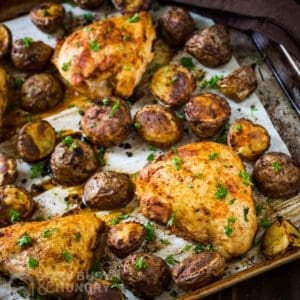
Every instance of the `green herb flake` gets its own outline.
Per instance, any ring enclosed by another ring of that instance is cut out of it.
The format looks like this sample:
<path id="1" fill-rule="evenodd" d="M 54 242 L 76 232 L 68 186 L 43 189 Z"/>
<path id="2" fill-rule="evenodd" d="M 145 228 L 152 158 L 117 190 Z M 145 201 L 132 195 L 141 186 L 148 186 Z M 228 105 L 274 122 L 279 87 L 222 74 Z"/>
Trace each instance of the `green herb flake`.
<path id="1" fill-rule="evenodd" d="M 214 160 L 220 155 L 218 153 L 214 152 L 213 152 L 209 154 L 209 160 Z"/>
<path id="2" fill-rule="evenodd" d="M 99 51 L 100 47 L 96 40 L 91 40 L 93 41 L 89 41 L 91 42 L 89 43 L 91 51 L 95 52 Z"/>
<path id="3" fill-rule="evenodd" d="M 27 264 L 28 267 L 32 269 L 36 269 L 39 265 L 39 261 L 34 258 L 35 257 L 29 256 Z"/>
<path id="4" fill-rule="evenodd" d="M 172 159 L 172 160 L 176 170 L 180 170 L 181 164 L 181 158 L 180 160 L 179 156 L 177 156 Z"/>
<path id="5" fill-rule="evenodd" d="M 81 233 L 80 232 L 76 232 L 74 235 L 76 241 L 79 242 L 81 239 Z"/>
<path id="6" fill-rule="evenodd" d="M 12 85 L 14 89 L 18 90 L 21 89 L 22 86 L 24 82 L 24 80 L 20 78 L 16 77 L 13 79 L 13 81 Z"/>
<path id="7" fill-rule="evenodd" d="M 142 256 L 140 257 L 139 257 L 135 265 L 135 269 L 139 271 L 146 270 L 148 267 L 147 263 L 144 261 L 144 257 Z"/>
<path id="8" fill-rule="evenodd" d="M 45 166 L 43 162 L 40 162 L 35 164 L 30 167 L 31 175 L 30 174 L 31 178 L 31 179 L 35 179 L 36 178 L 41 177 L 45 169 Z"/>
<path id="9" fill-rule="evenodd" d="M 29 48 L 33 41 L 34 40 L 30 37 L 24 37 L 23 39 L 22 37 L 22 41 L 21 39 L 23 45 L 25 48 Z"/>
<path id="10" fill-rule="evenodd" d="M 110 102 L 110 100 L 106 98 L 102 100 L 102 102 L 104 106 L 108 106 Z"/>
<path id="11" fill-rule="evenodd" d="M 109 117 L 112 118 L 113 118 L 119 109 L 120 105 L 120 101 L 119 100 L 115 102 L 112 107 L 111 110 Z"/>
<path id="12" fill-rule="evenodd" d="M 65 250 L 65 251 L 62 252 L 62 256 L 67 263 L 71 263 L 73 260 L 73 256 L 70 252 Z"/>
<path id="13" fill-rule="evenodd" d="M 64 62 L 62 65 L 61 69 L 65 72 L 67 72 L 68 71 L 70 66 L 71 66 L 71 61 L 66 61 L 68 62 Z"/>
<path id="14" fill-rule="evenodd" d="M 119 223 L 123 220 L 127 219 L 131 216 L 128 214 L 121 214 L 115 218 L 113 218 L 111 222 L 113 224 L 111 225 L 115 225 Z"/>
<path id="15" fill-rule="evenodd" d="M 17 245 L 22 248 L 23 247 L 27 246 L 32 244 L 32 238 L 27 234 L 29 233 L 24 233 L 17 241 Z"/>
<path id="16" fill-rule="evenodd" d="M 233 232 L 233 228 L 230 226 L 236 222 L 236 218 L 234 217 L 229 217 L 227 220 L 227 224 L 228 225 L 224 226 L 224 233 L 229 237 L 231 236 Z"/>
<path id="17" fill-rule="evenodd" d="M 203 174 L 199 173 L 195 173 L 194 176 L 195 177 L 199 179 L 203 178 Z"/>
<path id="18" fill-rule="evenodd" d="M 31 122 L 32 122 L 32 115 L 30 114 L 26 114 L 24 118 L 26 123 Z"/>
<path id="19" fill-rule="evenodd" d="M 266 228 L 270 227 L 272 223 L 271 220 L 270 220 L 267 218 L 263 218 L 260 223 L 260 226 L 264 228 Z"/>
<path id="20" fill-rule="evenodd" d="M 91 22 L 95 19 L 94 18 L 93 14 L 89 13 L 87 13 L 83 15 L 83 17 L 86 21 Z"/>
<path id="21" fill-rule="evenodd" d="M 235 127 L 235 131 L 237 132 L 241 132 L 243 128 L 241 124 L 237 124 Z"/>
<path id="22" fill-rule="evenodd" d="M 197 244 L 193 249 L 194 252 L 197 253 L 203 252 L 206 251 L 214 252 L 215 250 L 213 246 L 212 247 L 212 243 L 211 245 L 210 243 L 206 245 L 202 244 Z"/>
<path id="23" fill-rule="evenodd" d="M 219 183 L 217 186 L 217 189 L 215 193 L 215 198 L 218 199 L 222 199 L 226 198 L 227 194 L 228 196 L 228 192 L 227 190 L 223 185 Z"/>
<path id="24" fill-rule="evenodd" d="M 236 200 L 234 197 L 233 200 L 232 198 L 229 202 L 229 205 L 233 205 Z"/>
<path id="25" fill-rule="evenodd" d="M 91 28 L 87 26 L 88 27 L 84 27 L 83 30 L 85 32 L 90 32 L 91 30 Z"/>
<path id="26" fill-rule="evenodd" d="M 178 212 L 174 211 L 171 213 L 171 215 L 167 223 L 167 226 L 170 227 L 174 225 L 176 219 L 177 213 Z"/>
<path id="27" fill-rule="evenodd" d="M 96 155 L 98 162 L 100 166 L 105 166 L 106 164 L 106 162 L 104 158 L 105 153 L 106 149 L 106 148 L 102 146 L 103 147 L 101 147 L 97 150 Z"/>
<path id="28" fill-rule="evenodd" d="M 131 71 L 131 66 L 129 65 L 125 65 L 124 68 L 125 71 Z"/>
<path id="29" fill-rule="evenodd" d="M 218 81 L 223 79 L 223 75 L 215 75 L 211 77 L 207 80 L 204 80 L 201 85 L 201 89 L 208 88 L 212 88 L 212 89 L 216 88 Z"/>
<path id="30" fill-rule="evenodd" d="M 166 246 L 171 244 L 171 242 L 169 240 L 165 239 L 160 239 L 160 242 L 165 245 L 166 245 Z"/>
<path id="31" fill-rule="evenodd" d="M 8 213 L 9 214 L 10 222 L 13 223 L 14 223 L 20 220 L 21 214 L 20 212 L 16 210 L 10 209 Z"/>
<path id="32" fill-rule="evenodd" d="M 145 226 L 146 233 L 145 237 L 146 241 L 153 241 L 155 237 L 155 232 L 154 227 L 152 222 L 148 221 Z"/>
<path id="33" fill-rule="evenodd" d="M 275 161 L 271 161 L 271 165 L 276 172 L 280 172 L 282 168 L 282 166 L 279 162 Z"/>
<path id="34" fill-rule="evenodd" d="M 260 216 L 262 214 L 262 210 L 265 209 L 260 205 L 256 205 L 256 216 Z"/>
<path id="35" fill-rule="evenodd" d="M 121 288 L 121 283 L 122 283 L 119 277 L 113 277 L 111 281 L 112 282 L 110 286 L 110 288 L 119 289 Z"/>
<path id="36" fill-rule="evenodd" d="M 189 70 L 191 70 L 195 68 L 195 66 L 193 62 L 192 57 L 182 57 L 180 61 L 181 65 L 188 69 Z"/>
<path id="37" fill-rule="evenodd" d="M 150 162 L 152 162 L 155 158 L 155 154 L 154 153 L 150 153 L 147 157 L 147 161 Z"/>
<path id="38" fill-rule="evenodd" d="M 248 216 L 249 212 L 249 207 L 246 207 L 246 209 L 245 207 L 243 211 L 244 215 L 244 220 L 247 222 L 249 222 Z"/>
<path id="39" fill-rule="evenodd" d="M 141 125 L 139 122 L 135 122 L 134 124 L 134 128 L 137 129 L 138 129 L 142 126 Z"/>
<path id="40" fill-rule="evenodd" d="M 74 137 L 69 136 L 66 136 L 62 141 L 63 144 L 69 146 L 70 151 L 72 151 L 76 149 L 77 149 L 78 145 L 77 144 L 73 138 Z"/>
<path id="41" fill-rule="evenodd" d="M 175 259 L 173 255 L 168 255 L 165 259 L 166 262 L 170 265 L 174 266 L 175 264 L 179 263 L 179 261 Z"/>
<path id="42" fill-rule="evenodd" d="M 129 17 L 127 20 L 129 23 L 136 23 L 140 21 L 140 18 L 138 13 L 133 14 L 135 15 Z"/>
<path id="43" fill-rule="evenodd" d="M 176 112 L 176 115 L 178 119 L 182 120 L 186 120 L 184 113 L 178 112 Z"/>
<path id="44" fill-rule="evenodd" d="M 184 251 L 187 251 L 191 250 L 192 246 L 192 244 L 186 244 L 184 248 Z"/>
<path id="45" fill-rule="evenodd" d="M 251 178 L 251 176 L 245 171 L 242 170 L 239 172 L 239 176 L 242 180 L 244 185 L 248 186 L 252 186 L 253 184 Z"/>

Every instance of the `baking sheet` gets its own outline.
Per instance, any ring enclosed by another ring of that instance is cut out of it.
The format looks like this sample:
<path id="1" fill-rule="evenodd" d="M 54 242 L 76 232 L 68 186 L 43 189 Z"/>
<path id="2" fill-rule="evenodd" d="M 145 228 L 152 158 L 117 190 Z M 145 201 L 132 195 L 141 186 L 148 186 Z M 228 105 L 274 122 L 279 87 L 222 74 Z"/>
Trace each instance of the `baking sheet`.
<path id="1" fill-rule="evenodd" d="M 154 151 L 149 150 L 149 146 L 133 133 L 126 142 L 130 147 L 117 146 L 108 149 L 105 156 L 107 164 L 104 169 L 114 170 L 134 174 L 147 164 L 147 156 Z M 238 118 L 245 117 L 265 127 L 271 136 L 271 143 L 269 151 L 277 151 L 288 153 L 288 149 L 272 124 L 269 117 L 256 94 L 252 94 L 249 98 L 239 104 L 229 100 L 232 112 L 230 122 Z M 66 207 L 65 197 L 69 194 L 74 192 L 73 188 L 56 187 L 43 193 L 33 199 L 38 203 L 38 208 L 33 217 L 50 217 L 63 214 L 73 206 Z M 154 224 L 157 240 L 167 239 L 172 243 L 168 246 L 159 244 L 150 246 L 145 244 L 139 251 L 147 248 L 163 258 L 171 253 L 179 261 L 193 252 L 193 246 L 186 252 L 186 245 L 191 245 L 192 243 L 169 233 L 165 227 Z M 300 201 L 299 196 L 282 202 L 280 200 L 269 202 L 261 194 L 255 191 L 255 200 L 264 207 L 263 214 L 273 217 L 279 214 L 284 216 L 294 222 L 296 226 L 300 226 Z M 12 30 L 14 39 L 30 36 L 37 40 L 42 40 L 52 46 L 56 45 L 55 36 L 50 36 L 39 31 L 31 22 L 27 15 L 4 23 Z M 56 115 L 46 118 L 57 131 L 68 129 L 79 131 L 79 122 L 81 117 L 78 113 L 78 107 L 72 107 Z M 227 265 L 225 277 L 249 268 L 264 261 L 264 257 L 260 253 L 259 248 L 256 244 L 242 259 L 233 261 Z M 35 179 L 30 179 L 30 165 L 18 159 L 19 176 L 16 184 L 29 190 L 33 183 L 38 184 L 49 179 L 47 177 Z M 11 288 L 8 279 L 1 278 L 0 285 L 0 299 L 24 299 L 17 291 L 24 291 L 25 299 L 29 299 L 27 291 L 21 286 Z M 197 68 L 205 70 L 207 78 L 217 74 L 226 75 L 238 66 L 236 59 L 232 58 L 230 62 L 220 68 L 210 69 L 198 64 L 193 60 Z M 120 261 L 108 251 L 107 255 L 111 258 L 110 267 L 102 274 L 108 279 L 119 275 L 119 267 Z M 145 95 L 131 107 L 132 116 L 142 106 L 153 102 L 153 98 L 150 94 L 147 85 L 142 88 Z M 137 204 L 134 199 L 129 205 L 131 211 L 129 220 L 136 220 L 146 224 L 146 220 L 138 211 Z M 15 139 L 13 139 L 0 144 L 0 152 L 15 153 Z M 193 14 L 196 25 L 200 29 L 212 25 L 212 20 Z M 175 287 L 156 299 L 169 299 L 174 296 L 184 294 Z M 198 140 L 189 130 L 177 146 Z M 81 15 L 87 12 L 75 7 L 65 4 L 66 11 L 76 15 Z M 173 58 L 172 63 L 179 62 L 181 56 L 190 56 L 182 51 Z M 156 20 L 165 8 L 162 8 L 152 14 Z M 123 289 L 129 299 L 136 299 L 130 292 Z M 101 216 L 110 215 L 110 212 L 99 212 Z M 255 240 L 258 241 L 262 233 L 260 229 Z M 248 172 L 252 171 L 252 164 L 247 164 Z M 157 156 L 163 151 L 157 150 L 153 153 Z M 100 15 L 104 16 L 108 13 L 99 11 Z M 195 93 L 199 92 L 198 88 Z"/>

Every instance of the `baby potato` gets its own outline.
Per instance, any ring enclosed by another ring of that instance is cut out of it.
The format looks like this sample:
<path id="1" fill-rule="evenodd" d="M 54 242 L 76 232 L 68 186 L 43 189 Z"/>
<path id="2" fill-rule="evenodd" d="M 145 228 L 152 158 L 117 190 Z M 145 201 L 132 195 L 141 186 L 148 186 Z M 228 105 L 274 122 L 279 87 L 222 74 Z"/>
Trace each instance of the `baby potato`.
<path id="1" fill-rule="evenodd" d="M 125 298 L 121 291 L 117 288 L 112 287 L 113 283 L 113 282 L 105 280 L 95 279 L 87 284 L 87 288 L 86 295 L 84 299 L 87 300 L 125 300 Z"/>
<path id="2" fill-rule="evenodd" d="M 33 201 L 31 197 L 27 191 L 21 188 L 11 185 L 7 185 L 0 188 L 0 226 L 6 226 L 19 221 L 27 219 L 31 214 L 33 210 Z"/>
<path id="3" fill-rule="evenodd" d="M 1 186 L 14 183 L 17 177 L 17 165 L 16 160 L 2 153 L 0 153 L 0 186 Z"/>
<path id="4" fill-rule="evenodd" d="M 166 148 L 171 146 L 178 142 L 182 138 L 183 134 L 183 126 L 181 121 L 170 110 L 159 105 L 147 105 L 142 108 L 136 113 L 134 123 L 136 129 L 139 135 L 147 142 L 158 147 L 162 148 Z"/>
<path id="5" fill-rule="evenodd" d="M 230 126 L 227 137 L 227 142 L 229 147 L 234 151 L 243 159 L 252 161 L 255 160 L 265 152 L 268 148 L 270 144 L 270 137 L 267 131 L 263 126 L 256 124 L 251 121 L 247 119 L 242 118 L 237 120 Z"/>
<path id="6" fill-rule="evenodd" d="M 188 40 L 185 46 L 187 52 L 196 58 L 199 62 L 205 66 L 213 68 L 220 66 L 226 63 L 231 59 L 232 55 L 232 51 L 230 43 L 230 37 L 226 29 L 222 24 L 216 24 L 196 33 Z"/>
<path id="7" fill-rule="evenodd" d="M 238 102 L 242 101 L 246 98 L 256 89 L 257 85 L 257 80 L 255 70 L 255 65 L 247 65 L 239 68 L 235 70 L 225 77 L 217 82 L 217 86 L 220 92 L 229 98 Z"/>
<path id="8" fill-rule="evenodd" d="M 194 90 L 196 86 L 194 77 L 185 67 L 178 65 L 166 65 L 157 70 L 154 74 L 151 80 L 150 85 L 150 89 L 152 93 L 158 100 L 161 104 L 167 107 L 174 107 L 179 106 L 183 104 L 188 101 Z"/>
<path id="9" fill-rule="evenodd" d="M 113 3 L 116 8 L 117 9 L 123 13 L 127 13 L 127 14 L 131 13 L 135 13 L 141 11 L 146 11 L 150 8 L 151 2 L 151 0 L 112 0 Z"/>
<path id="10" fill-rule="evenodd" d="M 45 2 L 33 8 L 30 12 L 31 21 L 42 31 L 48 33 L 52 33 L 54 32 L 63 24 L 65 13 L 64 7 L 60 4 L 58 4 L 51 2 Z"/>
<path id="11" fill-rule="evenodd" d="M 17 149 L 20 156 L 23 160 L 29 162 L 33 162 L 41 160 L 47 157 L 51 153 L 55 146 L 56 140 L 56 134 L 54 128 L 48 122 L 44 120 L 39 120 L 41 121 L 30 122 L 24 125 L 20 131 L 18 135 L 17 145 Z"/>
<path id="12" fill-rule="evenodd" d="M 125 257 L 131 253 L 139 248 L 142 244 L 144 240 L 145 236 L 145 229 L 143 225 L 139 223 L 135 222 L 129 222 L 127 223 L 121 223 L 111 227 L 108 232 L 107 239 L 107 244 L 109 248 L 113 253 L 119 257 Z"/>
<path id="13" fill-rule="evenodd" d="M 73 0 L 73 2 L 81 8 L 86 9 L 94 9 L 99 7 L 103 4 L 104 0 Z"/>
<path id="14" fill-rule="evenodd" d="M 194 27 L 194 23 L 192 18 L 188 11 L 182 8 L 176 7 L 172 7 L 164 12 L 158 21 L 158 28 L 164 40 L 171 46 L 179 47 L 184 45 L 184 44 L 190 37 L 193 33 Z"/>
<path id="15" fill-rule="evenodd" d="M 197 95 L 192 96 L 190 100 L 187 104 L 185 108 L 185 115 L 189 125 L 195 135 L 201 139 L 207 139 L 212 137 L 216 135 L 224 126 L 228 121 L 230 116 L 231 110 L 229 105 L 224 98 L 212 93 L 202 93 Z"/>
<path id="16" fill-rule="evenodd" d="M 225 265 L 225 261 L 221 254 L 217 252 L 213 252 L 205 251 L 190 256 L 183 260 L 181 263 L 177 264 L 173 270 L 172 275 L 174 282 L 181 288 L 185 290 L 195 290 L 222 277 L 224 274 Z"/>
<path id="17" fill-rule="evenodd" d="M 261 245 L 263 254 L 268 257 L 272 257 L 283 254 L 288 250 L 292 248 L 300 248 L 300 231 L 289 221 L 279 216 L 276 221 L 268 228 L 266 230 L 263 236 L 262 243 Z"/>
<path id="18" fill-rule="evenodd" d="M 12 36 L 10 31 L 7 26 L 3 25 L 5 24 L 0 24 L 0 60 L 9 54 L 11 49 L 12 40 Z"/>

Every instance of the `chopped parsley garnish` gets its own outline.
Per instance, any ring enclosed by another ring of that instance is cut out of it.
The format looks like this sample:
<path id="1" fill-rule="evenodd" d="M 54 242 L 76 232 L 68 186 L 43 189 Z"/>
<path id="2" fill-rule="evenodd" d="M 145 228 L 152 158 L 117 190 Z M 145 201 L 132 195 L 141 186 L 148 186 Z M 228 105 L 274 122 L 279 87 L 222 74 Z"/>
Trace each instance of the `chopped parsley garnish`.
<path id="1" fill-rule="evenodd" d="M 16 77 L 13 79 L 13 83 L 12 84 L 14 89 L 15 89 L 19 90 L 22 86 L 24 82 L 24 80 L 20 78 Z"/>
<path id="2" fill-rule="evenodd" d="M 233 203 L 237 200 L 234 198 L 229 201 L 229 205 L 235 204 Z"/>
<path id="3" fill-rule="evenodd" d="M 124 70 L 129 71 L 131 70 L 131 66 L 129 65 L 125 65 L 124 68 Z"/>
<path id="4" fill-rule="evenodd" d="M 30 114 L 26 114 L 25 118 L 24 116 L 25 122 L 28 122 L 26 123 L 31 122 L 32 122 L 32 115 Z"/>
<path id="5" fill-rule="evenodd" d="M 235 217 L 231 217 L 227 219 L 227 224 L 228 225 L 224 226 L 224 233 L 229 237 L 231 236 L 233 232 L 233 228 L 230 226 L 236 222 L 236 218 Z"/>
<path id="6" fill-rule="evenodd" d="M 165 239 L 160 239 L 160 242 L 165 245 L 170 245 L 171 243 L 169 240 Z"/>
<path id="7" fill-rule="evenodd" d="M 99 51 L 100 47 L 98 43 L 96 42 L 98 41 L 93 40 L 91 41 L 89 42 L 91 43 L 89 43 L 91 51 L 95 52 Z"/>
<path id="8" fill-rule="evenodd" d="M 111 281 L 112 283 L 110 286 L 110 288 L 120 289 L 121 287 L 121 283 L 122 283 L 119 277 L 113 277 Z"/>
<path id="9" fill-rule="evenodd" d="M 91 30 L 91 28 L 87 26 L 88 27 L 84 27 L 83 30 L 85 32 L 90 32 Z"/>
<path id="10" fill-rule="evenodd" d="M 235 127 L 235 131 L 237 132 L 241 132 L 243 127 L 242 126 L 241 124 L 237 124 Z"/>
<path id="11" fill-rule="evenodd" d="M 29 268 L 34 269 L 38 267 L 39 265 L 39 261 L 34 258 L 31 256 L 29 256 L 27 264 Z"/>
<path id="12" fill-rule="evenodd" d="M 127 20 L 129 23 L 136 23 L 140 21 L 140 18 L 138 13 L 133 14 L 135 15 L 129 17 Z"/>
<path id="13" fill-rule="evenodd" d="M 87 13 L 83 15 L 84 19 L 89 22 L 92 22 L 94 18 L 93 14 L 89 13 Z"/>
<path id="14" fill-rule="evenodd" d="M 109 117 L 112 118 L 113 118 L 119 109 L 120 105 L 120 101 L 119 100 L 115 102 L 112 107 Z"/>
<path id="15" fill-rule="evenodd" d="M 57 232 L 58 230 L 59 229 L 55 227 L 50 229 L 45 229 L 42 234 L 43 237 L 46 238 L 50 238 L 53 232 Z"/>
<path id="16" fill-rule="evenodd" d="M 166 262 L 170 265 L 174 266 L 175 264 L 179 263 L 179 261 L 175 259 L 173 255 L 168 255 L 165 259 Z"/>
<path id="17" fill-rule="evenodd" d="M 217 189 L 215 193 L 215 198 L 220 199 L 222 199 L 226 198 L 227 194 L 228 196 L 228 192 L 227 190 L 223 185 L 219 183 L 217 186 Z"/>
<path id="18" fill-rule="evenodd" d="M 193 248 L 194 252 L 199 253 L 205 251 L 207 251 L 214 252 L 215 250 L 212 245 L 213 244 L 208 243 L 210 244 L 205 245 L 201 244 L 197 244 L 194 248 L 194 250 Z"/>
<path id="19" fill-rule="evenodd" d="M 73 255 L 68 251 L 63 251 L 62 254 L 63 257 L 66 262 L 71 263 L 73 260 Z"/>
<path id="20" fill-rule="evenodd" d="M 201 87 L 202 89 L 207 88 L 216 88 L 217 84 L 218 81 L 222 79 L 223 79 L 223 75 L 216 75 L 214 76 L 213 76 L 207 80 L 204 80 L 202 84 L 201 83 Z"/>
<path id="21" fill-rule="evenodd" d="M 146 270 L 148 267 L 147 263 L 144 261 L 144 257 L 142 255 L 137 261 L 135 265 L 135 269 L 140 271 L 142 270 Z"/>
<path id="22" fill-rule="evenodd" d="M 111 222 L 114 226 L 115 225 L 119 223 L 123 220 L 127 219 L 131 216 L 128 214 L 121 214 L 115 218 L 114 217 Z"/>
<path id="23" fill-rule="evenodd" d="M 74 235 L 76 241 L 79 242 L 81 239 L 81 233 L 80 232 L 76 232 Z"/>
<path id="24" fill-rule="evenodd" d="M 246 209 L 245 207 L 243 211 L 244 215 L 244 219 L 247 223 L 249 221 L 248 216 L 249 212 L 249 208 L 247 206 Z"/>
<path id="25" fill-rule="evenodd" d="M 135 122 L 134 124 L 134 128 L 137 129 L 138 129 L 142 126 L 141 125 L 139 122 Z"/>
<path id="26" fill-rule="evenodd" d="M 64 62 L 62 65 L 61 69 L 65 72 L 67 72 L 69 68 L 71 65 L 71 61 L 66 61 L 68 62 Z"/>
<path id="27" fill-rule="evenodd" d="M 200 173 L 195 173 L 194 176 L 195 177 L 199 179 L 200 179 L 204 176 Z"/>
<path id="28" fill-rule="evenodd" d="M 70 136 L 66 136 L 62 141 L 63 144 L 69 146 L 70 151 L 71 151 L 75 150 L 78 146 L 74 140 L 73 137 Z"/>
<path id="29" fill-rule="evenodd" d="M 33 41 L 31 37 L 24 37 L 23 39 L 22 37 L 22 41 L 21 39 L 23 45 L 25 48 L 29 48 Z"/>
<path id="30" fill-rule="evenodd" d="M 97 159 L 100 166 L 105 166 L 106 164 L 106 160 L 105 162 L 104 156 L 106 149 L 106 148 L 102 146 L 102 147 L 99 148 L 96 153 Z"/>
<path id="31" fill-rule="evenodd" d="M 104 106 L 108 106 L 110 102 L 110 100 L 106 98 L 102 100 Z"/>
<path id="32" fill-rule="evenodd" d="M 189 70 L 191 70 L 195 68 L 195 66 L 193 62 L 192 57 L 182 57 L 180 61 L 181 65 L 188 69 Z"/>
<path id="33" fill-rule="evenodd" d="M 279 172 L 280 170 L 281 172 L 282 166 L 279 162 L 275 161 L 273 161 L 272 160 L 271 165 L 275 171 Z"/>
<path id="34" fill-rule="evenodd" d="M 178 170 L 179 170 L 181 166 L 181 160 L 179 156 L 178 155 L 177 149 L 174 147 L 172 147 L 173 152 L 177 155 L 172 159 L 174 165 L 177 171 Z M 175 153 L 174 151 L 175 148 Z"/>
<path id="35" fill-rule="evenodd" d="M 260 226 L 264 228 L 266 228 L 270 227 L 272 223 L 269 219 L 265 218 L 263 218 L 260 223 Z"/>
<path id="36" fill-rule="evenodd" d="M 21 214 L 20 212 L 16 210 L 10 209 L 8 213 L 9 214 L 10 222 L 13 223 L 14 223 L 20 220 Z"/>
<path id="37" fill-rule="evenodd" d="M 182 120 L 186 120 L 184 113 L 178 112 L 176 112 L 176 115 L 178 119 Z"/>
<path id="38" fill-rule="evenodd" d="M 257 216 L 261 215 L 262 211 L 264 208 L 260 205 L 256 205 L 256 214 Z"/>
<path id="39" fill-rule="evenodd" d="M 213 152 L 209 154 L 209 160 L 214 160 L 218 157 L 218 153 L 214 152 Z"/>
<path id="40" fill-rule="evenodd" d="M 177 212 L 175 211 L 174 210 L 171 214 L 171 215 L 167 223 L 167 226 L 170 227 L 174 225 L 176 218 Z"/>
<path id="41" fill-rule="evenodd" d="M 30 245 L 32 242 L 32 238 L 26 233 L 25 233 L 18 239 L 17 243 L 19 247 L 24 247 Z"/>
<path id="42" fill-rule="evenodd" d="M 152 162 L 155 158 L 155 154 L 154 153 L 150 153 L 147 157 L 147 161 Z"/>
<path id="43" fill-rule="evenodd" d="M 247 186 L 251 185 L 249 186 L 253 185 L 252 181 L 251 180 L 251 176 L 246 172 L 242 170 L 241 170 L 239 174 L 239 177 L 242 178 L 243 184 Z"/>
<path id="44" fill-rule="evenodd" d="M 42 175 L 45 170 L 45 164 L 42 162 L 38 162 L 40 163 L 37 163 L 31 166 L 30 170 L 31 172 L 31 179 L 34 179 L 39 177 L 42 176 Z"/>
<path id="45" fill-rule="evenodd" d="M 184 251 L 187 251 L 191 250 L 192 246 L 192 244 L 186 244 L 184 248 Z"/>
<path id="46" fill-rule="evenodd" d="M 155 233 L 153 223 L 152 223 L 149 221 L 148 221 L 145 226 L 146 233 L 145 237 L 146 241 L 153 241 L 155 237 Z"/>

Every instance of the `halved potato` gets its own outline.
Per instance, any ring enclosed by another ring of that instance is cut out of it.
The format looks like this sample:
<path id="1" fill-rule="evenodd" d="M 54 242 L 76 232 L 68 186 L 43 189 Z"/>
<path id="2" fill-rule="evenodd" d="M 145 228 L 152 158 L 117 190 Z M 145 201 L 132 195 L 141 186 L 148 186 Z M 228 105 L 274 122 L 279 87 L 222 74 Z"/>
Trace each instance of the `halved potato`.
<path id="1" fill-rule="evenodd" d="M 7 105 L 8 99 L 8 86 L 9 78 L 5 69 L 1 67 L 0 68 L 0 127 L 2 126 L 3 116 Z"/>
<path id="2" fill-rule="evenodd" d="M 288 249 L 293 248 L 300 248 L 300 231 L 289 221 L 279 216 L 276 221 L 265 231 L 262 241 L 262 251 L 264 255 L 268 257 L 273 257 L 285 253 Z"/>
<path id="3" fill-rule="evenodd" d="M 10 53 L 11 46 L 12 40 L 12 36 L 10 31 L 4 24 L 0 24 L 0 59 L 1 59 Z"/>
<path id="4" fill-rule="evenodd" d="M 17 164 L 15 159 L 4 154 L 5 153 L 0 153 L 0 186 L 2 186 L 8 184 L 12 184 L 15 180 L 17 177 Z"/>
<path id="5" fill-rule="evenodd" d="M 227 137 L 227 142 L 229 147 L 239 155 L 242 159 L 251 160 L 255 160 L 265 152 L 268 148 L 270 144 L 270 137 L 266 129 L 262 125 L 255 124 L 251 121 L 247 119 L 242 118 L 235 121 L 230 127 Z"/>

